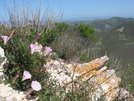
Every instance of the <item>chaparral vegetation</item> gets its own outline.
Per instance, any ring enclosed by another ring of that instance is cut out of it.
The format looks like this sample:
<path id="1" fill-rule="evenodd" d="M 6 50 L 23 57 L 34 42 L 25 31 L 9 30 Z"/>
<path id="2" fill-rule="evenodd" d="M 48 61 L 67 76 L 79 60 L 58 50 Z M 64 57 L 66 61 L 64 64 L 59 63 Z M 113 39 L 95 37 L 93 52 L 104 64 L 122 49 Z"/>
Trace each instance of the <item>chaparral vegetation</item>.
<path id="1" fill-rule="evenodd" d="M 48 6 L 44 12 L 41 8 L 41 4 L 39 4 L 36 10 L 32 11 L 29 6 L 22 6 L 18 3 L 14 2 L 14 6 L 7 7 L 6 11 L 9 20 L 0 24 L 0 35 L 1 37 L 0 42 L 0 46 L 4 49 L 7 60 L 6 64 L 4 64 L 4 73 L 5 79 L 4 84 L 10 84 L 12 88 L 17 90 L 26 92 L 26 96 L 32 96 L 33 98 L 38 97 L 39 101 L 87 101 L 87 93 L 84 87 L 80 89 L 75 91 L 65 92 L 65 88 L 61 87 L 61 86 L 56 84 L 56 81 L 50 79 L 51 75 L 45 70 L 54 64 L 50 63 L 46 68 L 44 65 L 49 63 L 51 59 L 55 60 L 60 58 L 67 62 L 80 62 L 78 63 L 88 62 L 96 58 L 101 56 L 100 51 L 95 49 L 97 41 L 99 41 L 95 35 L 96 31 L 95 28 L 89 26 L 84 24 L 75 24 L 73 28 L 70 27 L 70 25 L 64 22 L 60 22 L 62 13 L 57 13 L 51 10 Z M 108 63 L 107 65 L 111 65 L 113 63 Z M 87 83 L 87 85 L 91 85 Z M 115 64 L 117 67 L 116 63 Z"/>

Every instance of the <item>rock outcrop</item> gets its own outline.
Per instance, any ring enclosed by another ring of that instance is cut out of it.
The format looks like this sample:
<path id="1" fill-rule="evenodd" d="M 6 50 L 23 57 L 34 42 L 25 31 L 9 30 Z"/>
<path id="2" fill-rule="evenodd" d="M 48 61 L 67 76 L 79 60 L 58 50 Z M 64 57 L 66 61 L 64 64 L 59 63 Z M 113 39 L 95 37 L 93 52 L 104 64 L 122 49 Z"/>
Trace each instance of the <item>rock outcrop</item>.
<path id="1" fill-rule="evenodd" d="M 84 86 L 88 81 L 89 85 L 89 86 L 85 89 L 89 91 L 88 97 L 89 101 L 97 101 L 100 99 L 101 99 L 104 101 L 111 101 L 115 99 L 117 97 L 121 99 L 123 98 L 127 98 L 130 95 L 128 91 L 124 90 L 124 89 L 119 87 L 119 82 L 120 84 L 121 80 L 118 76 L 117 78 L 115 71 L 113 70 L 115 69 L 107 70 L 107 66 L 105 66 L 105 63 L 110 59 L 106 56 L 103 56 L 103 57 L 96 59 L 88 63 L 78 64 L 75 63 L 67 64 L 61 61 L 60 62 L 56 60 L 51 60 L 51 61 L 54 65 L 48 68 L 47 69 L 48 73 L 51 74 L 51 79 L 57 81 L 56 84 L 65 87 L 66 85 L 66 90 L 65 92 L 71 91 L 71 89 L 74 89 L 74 90 L 80 87 L 80 85 L 82 85 Z M 76 87 L 72 88 L 72 86 L 75 82 L 75 86 Z M 49 63 L 47 64 L 50 64 L 50 60 Z M 122 90 L 122 92 L 119 91 Z M 102 98 L 103 95 L 103 99 Z"/>
<path id="2" fill-rule="evenodd" d="M 113 31 L 119 32 L 123 32 L 124 28 L 124 25 L 123 27 L 115 30 Z"/>

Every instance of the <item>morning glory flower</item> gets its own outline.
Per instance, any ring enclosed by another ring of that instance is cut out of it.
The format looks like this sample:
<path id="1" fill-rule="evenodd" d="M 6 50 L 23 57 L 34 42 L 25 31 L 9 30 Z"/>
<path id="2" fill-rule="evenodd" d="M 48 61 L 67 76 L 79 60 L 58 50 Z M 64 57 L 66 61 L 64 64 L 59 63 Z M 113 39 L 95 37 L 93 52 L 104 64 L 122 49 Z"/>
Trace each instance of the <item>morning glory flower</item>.
<path id="1" fill-rule="evenodd" d="M 44 52 L 44 56 L 48 55 L 52 50 L 51 48 L 46 46 Z"/>
<path id="2" fill-rule="evenodd" d="M 4 41 L 4 45 L 6 45 L 8 40 L 12 37 L 5 36 L 1 36 Z"/>
<path id="3" fill-rule="evenodd" d="M 41 33 L 38 33 L 34 41 L 35 42 L 38 40 L 41 35 Z"/>
<path id="4" fill-rule="evenodd" d="M 31 79 L 32 75 L 28 72 L 30 71 L 25 71 L 24 70 L 23 75 L 22 81 L 29 79 Z"/>
<path id="5" fill-rule="evenodd" d="M 20 72 L 17 72 L 16 75 L 13 80 L 12 83 L 14 83 L 19 76 Z"/>
<path id="6" fill-rule="evenodd" d="M 9 37 L 13 37 L 11 36 L 16 32 L 13 30 L 10 35 Z"/>
<path id="7" fill-rule="evenodd" d="M 45 67 L 41 69 L 40 72 L 44 71 L 49 67 Z"/>
<path id="8" fill-rule="evenodd" d="M 33 20 L 29 20 L 30 23 L 31 21 L 31 23 L 35 21 Z"/>
<path id="9" fill-rule="evenodd" d="M 31 54 L 34 54 L 32 53 L 36 52 L 42 48 L 38 46 L 40 45 L 36 44 L 31 44 L 30 46 L 31 50 Z"/>
<path id="10" fill-rule="evenodd" d="M 0 24 L 2 25 L 2 26 L 6 23 L 4 22 Z"/>
<path id="11" fill-rule="evenodd" d="M 31 85 L 32 89 L 26 93 L 26 96 L 30 94 L 34 91 L 39 91 L 41 88 L 41 84 L 40 83 L 36 81 L 32 81 Z"/>

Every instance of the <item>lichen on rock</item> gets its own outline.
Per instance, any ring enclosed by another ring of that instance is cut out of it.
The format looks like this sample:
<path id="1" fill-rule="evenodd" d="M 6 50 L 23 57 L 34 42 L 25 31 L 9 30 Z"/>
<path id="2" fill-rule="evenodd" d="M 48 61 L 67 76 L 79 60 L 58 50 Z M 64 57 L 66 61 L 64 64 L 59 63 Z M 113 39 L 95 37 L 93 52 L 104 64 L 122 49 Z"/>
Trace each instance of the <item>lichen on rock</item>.
<path id="1" fill-rule="evenodd" d="M 103 98 L 104 101 L 111 101 L 116 97 L 119 92 L 120 89 L 119 84 L 121 82 L 121 78 L 117 77 L 114 69 L 107 70 L 107 66 L 105 66 L 105 63 L 110 59 L 106 56 L 103 56 L 103 57 L 96 59 L 88 63 L 79 64 L 77 63 L 72 63 L 68 64 L 61 62 L 63 61 L 52 60 L 54 64 L 54 65 L 49 68 L 47 68 L 48 73 L 52 76 L 50 77 L 52 80 L 56 80 L 56 84 L 61 86 L 66 87 L 66 91 L 65 92 L 71 91 L 71 89 L 75 89 L 75 87 L 81 87 L 79 86 L 81 85 L 85 86 L 84 85 L 87 81 L 90 85 L 87 87 L 85 88 L 89 90 L 89 96 L 88 96 L 91 101 L 98 101 L 96 100 L 101 99 L 102 96 L 105 95 Z M 72 87 L 75 81 L 75 84 L 77 82 L 76 86 L 73 88 Z M 63 65 L 60 65 L 61 64 Z"/>

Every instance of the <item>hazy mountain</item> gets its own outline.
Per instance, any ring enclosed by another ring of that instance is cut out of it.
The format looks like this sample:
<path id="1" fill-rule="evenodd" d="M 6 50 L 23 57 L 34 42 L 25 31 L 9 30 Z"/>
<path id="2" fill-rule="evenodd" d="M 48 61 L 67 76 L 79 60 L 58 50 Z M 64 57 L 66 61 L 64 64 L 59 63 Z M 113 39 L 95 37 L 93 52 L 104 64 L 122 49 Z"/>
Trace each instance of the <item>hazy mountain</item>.
<path id="1" fill-rule="evenodd" d="M 97 16 L 95 17 L 89 17 L 77 18 L 64 19 L 61 21 L 76 21 L 89 20 L 102 19 L 107 19 L 112 17 L 108 16 L 104 16 L 106 17 L 102 16 L 104 17 Z"/>
<path id="2" fill-rule="evenodd" d="M 101 46 L 100 51 L 108 53 L 106 54 L 108 55 L 113 55 L 111 56 L 119 58 L 117 60 L 118 61 L 122 60 L 120 61 L 122 62 L 118 65 L 121 65 L 121 69 L 120 67 L 119 71 L 122 76 L 123 74 L 122 78 L 122 82 L 124 82 L 126 86 L 127 85 L 131 85 L 129 89 L 130 90 L 133 92 L 134 90 L 134 82 L 133 77 L 134 79 L 134 72 L 133 74 L 134 70 L 134 21 L 127 21 L 117 26 L 112 29 L 101 34 L 102 35 L 97 37 L 102 40 L 100 41 L 102 42 L 98 42 L 101 43 L 100 48 Z M 113 68 L 117 69 L 117 65 L 113 66 Z M 116 59 L 112 61 L 116 62 L 114 61 L 116 61 Z"/>
<path id="3" fill-rule="evenodd" d="M 109 54 L 113 53 L 111 54 L 118 55 L 123 61 L 123 62 L 128 64 L 128 63 L 133 65 L 134 67 L 134 21 L 128 21 L 126 22 L 125 22 L 115 27 L 109 31 L 105 32 L 102 37 L 103 51 L 107 51 Z"/>
<path id="4" fill-rule="evenodd" d="M 127 18 L 117 17 L 113 17 L 108 19 L 103 19 L 89 20 L 74 21 L 66 21 L 66 23 L 68 23 L 71 27 L 75 27 L 73 26 L 77 23 L 78 24 L 83 24 L 90 25 L 90 26 L 100 30 L 109 30 L 123 23 L 123 22 L 130 21 L 134 21 L 134 18 Z"/>

